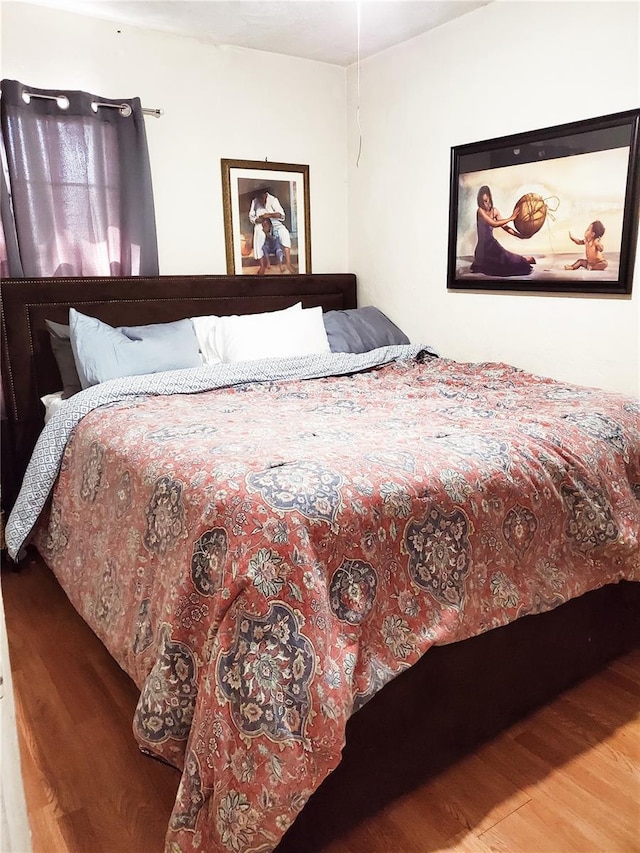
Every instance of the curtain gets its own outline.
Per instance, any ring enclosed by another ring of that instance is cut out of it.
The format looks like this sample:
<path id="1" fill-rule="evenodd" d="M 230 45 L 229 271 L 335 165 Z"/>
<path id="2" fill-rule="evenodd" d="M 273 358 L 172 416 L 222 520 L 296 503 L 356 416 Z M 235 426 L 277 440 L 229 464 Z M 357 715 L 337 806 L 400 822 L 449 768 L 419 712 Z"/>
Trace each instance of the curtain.
<path id="1" fill-rule="evenodd" d="M 75 276 L 101 275 L 114 276 L 158 275 L 157 241 L 151 176 L 143 114 L 139 98 L 114 100 L 84 92 L 37 89 L 13 80 L 1 80 L 0 121 L 4 151 L 2 191 L 2 237 L 0 250 L 6 257 L 7 274 L 16 277 Z M 49 98 L 29 97 L 29 93 Z M 118 107 L 98 106 L 107 103 Z"/>

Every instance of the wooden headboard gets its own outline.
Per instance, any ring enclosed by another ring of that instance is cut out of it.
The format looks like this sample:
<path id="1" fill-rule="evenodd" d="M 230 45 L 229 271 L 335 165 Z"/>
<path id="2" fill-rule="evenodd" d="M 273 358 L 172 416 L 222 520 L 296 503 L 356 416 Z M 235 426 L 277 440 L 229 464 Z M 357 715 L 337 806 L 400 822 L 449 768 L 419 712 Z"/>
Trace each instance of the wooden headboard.
<path id="1" fill-rule="evenodd" d="M 271 276 L 261 279 L 232 276 L 171 276 L 119 278 L 104 277 L 68 278 L 8 279 L 0 282 L 2 353 L 2 384 L 5 406 L 2 441 L 2 502 L 5 509 L 11 506 L 37 438 L 43 426 L 44 411 L 40 398 L 63 387 L 53 355 L 45 320 L 67 323 L 70 306 L 115 326 L 168 322 L 192 316 L 246 314 L 282 309 L 299 302 L 306 308 L 320 306 L 326 311 L 356 307 L 356 280 L 353 274 L 315 274 L 295 276 Z"/>

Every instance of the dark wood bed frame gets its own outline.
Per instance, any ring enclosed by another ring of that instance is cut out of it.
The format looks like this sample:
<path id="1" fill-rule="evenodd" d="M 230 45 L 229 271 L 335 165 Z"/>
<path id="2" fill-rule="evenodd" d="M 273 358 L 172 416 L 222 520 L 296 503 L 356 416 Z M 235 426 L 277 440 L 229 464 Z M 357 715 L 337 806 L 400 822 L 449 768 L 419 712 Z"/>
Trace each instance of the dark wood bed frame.
<path id="1" fill-rule="evenodd" d="M 67 324 L 70 306 L 115 326 L 168 322 L 193 316 L 243 314 L 282 309 L 302 301 L 304 308 L 320 306 L 325 310 L 355 308 L 356 304 L 356 280 L 353 274 L 329 274 L 325 275 L 272 276 L 262 279 L 227 276 L 174 276 L 117 278 L 103 277 L 88 278 L 8 279 L 1 282 L 2 384 L 6 410 L 2 439 L 2 505 L 7 512 L 15 501 L 21 480 L 44 422 L 44 409 L 40 397 L 62 389 L 62 383 L 52 352 L 45 320 Z"/>
<path id="2" fill-rule="evenodd" d="M 513 623 L 459 643 L 432 648 L 416 665 L 389 684 L 349 721 L 343 761 L 311 799 L 277 848 L 278 853 L 314 853 L 398 796 L 404 794 L 564 690 L 603 667 L 607 662 L 640 644 L 640 583 L 623 582 L 591 592 L 544 614 L 524 617 Z M 2 376 L 7 415 L 3 425 L 2 500 L 9 506 L 43 423 L 42 395 L 60 389 L 61 383 L 49 343 L 45 319 L 66 322 L 70 305 L 116 326 L 162 322 L 203 314 L 251 313 L 286 307 L 300 300 L 305 307 L 320 305 L 326 310 L 356 307 L 356 277 L 345 275 L 276 276 L 257 281 L 230 276 L 168 276 L 149 279 L 114 279 L 110 278 L 6 280 L 0 283 L 2 310 Z"/>

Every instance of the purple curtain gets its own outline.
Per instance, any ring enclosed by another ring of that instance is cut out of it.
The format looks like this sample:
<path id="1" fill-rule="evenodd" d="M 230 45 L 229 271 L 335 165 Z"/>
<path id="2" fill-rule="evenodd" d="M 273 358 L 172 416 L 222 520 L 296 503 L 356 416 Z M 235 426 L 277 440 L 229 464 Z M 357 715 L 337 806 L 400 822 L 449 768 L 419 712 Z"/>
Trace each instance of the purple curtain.
<path id="1" fill-rule="evenodd" d="M 1 81 L 0 122 L 6 159 L 3 170 L 2 193 L 2 231 L 0 264 L 12 277 L 81 276 L 98 275 L 117 276 L 158 275 L 157 241 L 151 175 L 143 116 L 139 98 L 115 100 L 76 91 L 37 89 L 12 80 Z M 128 105 L 131 114 L 125 116 L 120 109 L 96 104 Z M 54 96 L 50 98 L 31 97 L 27 94 Z"/>

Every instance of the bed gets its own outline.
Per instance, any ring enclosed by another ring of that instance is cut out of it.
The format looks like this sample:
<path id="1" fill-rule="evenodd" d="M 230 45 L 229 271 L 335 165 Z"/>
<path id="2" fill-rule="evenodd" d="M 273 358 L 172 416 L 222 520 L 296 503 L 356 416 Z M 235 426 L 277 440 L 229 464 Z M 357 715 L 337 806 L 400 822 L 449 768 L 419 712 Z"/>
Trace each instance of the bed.
<path id="1" fill-rule="evenodd" d="M 13 499 L 32 450 L 38 444 L 6 533 L 14 555 L 35 544 L 77 609 L 142 692 L 133 728 L 141 750 L 181 768 L 182 779 L 167 835 L 167 850 L 318 851 L 336 834 L 639 641 L 640 596 L 640 402 L 632 398 L 560 383 L 501 364 L 467 365 L 436 357 L 424 345 L 388 346 L 356 355 L 345 353 L 181 371 L 106 382 L 73 396 L 42 431 L 42 396 L 61 388 L 45 320 L 64 323 L 71 307 L 114 325 L 165 323 L 191 317 L 281 310 L 297 303 L 330 311 L 356 307 L 354 276 L 271 277 L 258 285 L 227 277 L 2 281 L 3 381 L 15 468 L 2 486 Z"/>

